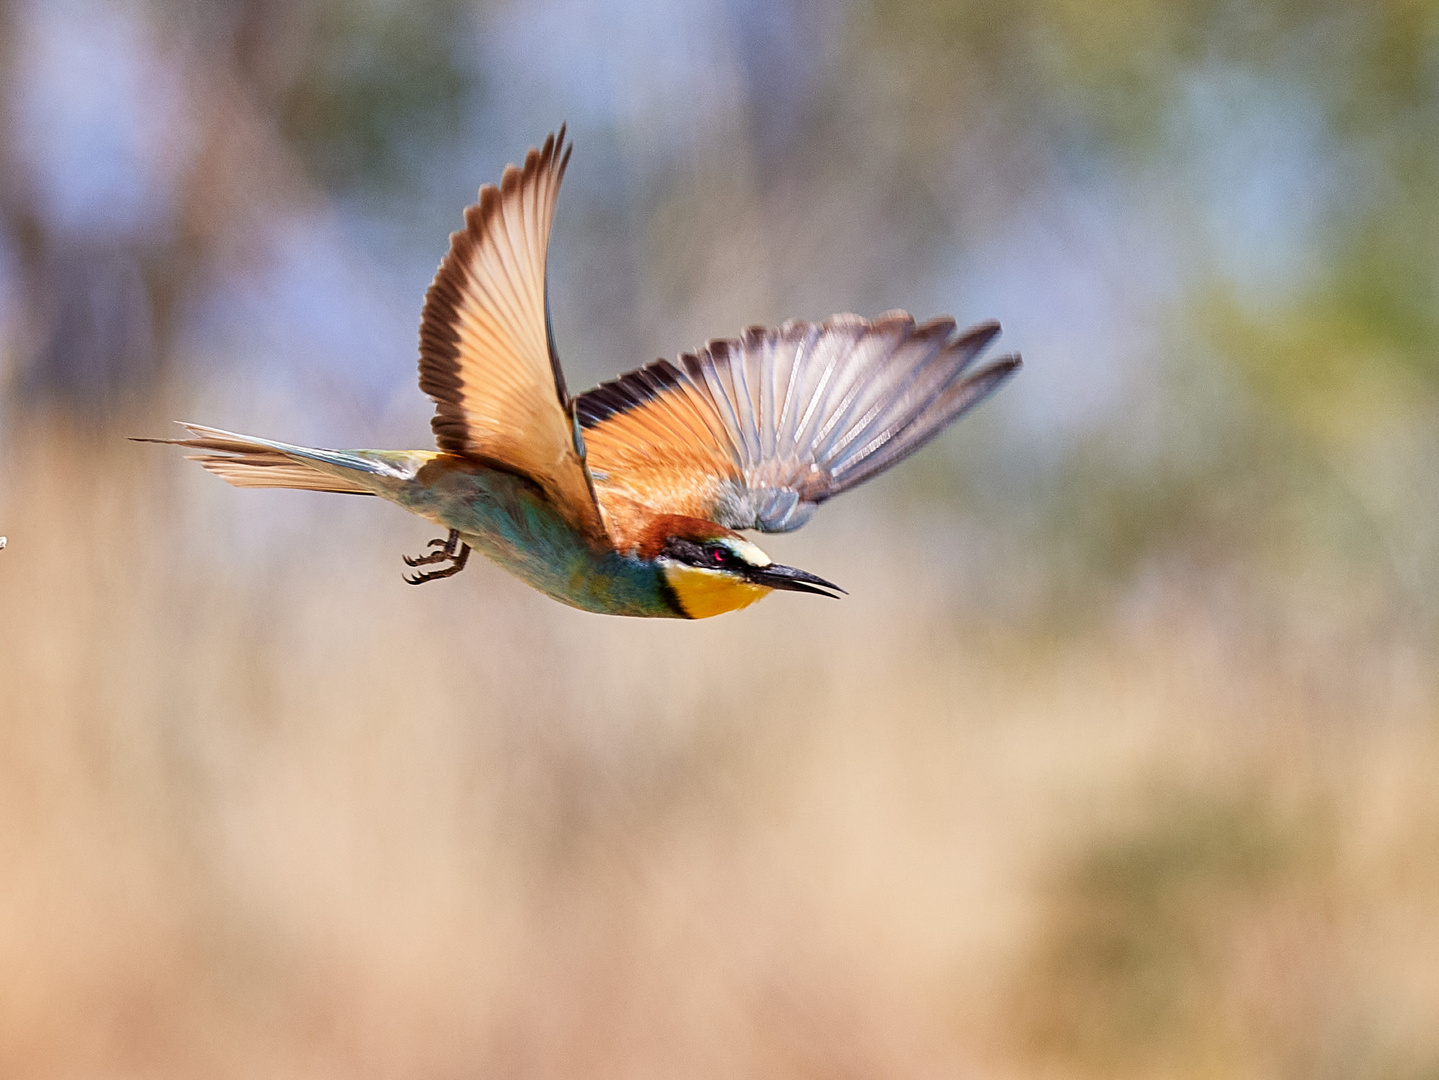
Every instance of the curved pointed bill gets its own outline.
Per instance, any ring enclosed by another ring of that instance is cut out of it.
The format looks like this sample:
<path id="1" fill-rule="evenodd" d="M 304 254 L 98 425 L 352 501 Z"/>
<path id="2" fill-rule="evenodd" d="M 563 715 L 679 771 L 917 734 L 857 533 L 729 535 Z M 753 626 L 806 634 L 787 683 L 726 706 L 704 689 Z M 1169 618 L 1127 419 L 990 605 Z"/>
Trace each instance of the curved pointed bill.
<path id="1" fill-rule="evenodd" d="M 773 589 L 809 593 L 835 599 L 839 598 L 836 594 L 848 594 L 842 588 L 820 577 L 792 567 L 776 564 L 751 569 L 746 575 L 747 580 Z"/>

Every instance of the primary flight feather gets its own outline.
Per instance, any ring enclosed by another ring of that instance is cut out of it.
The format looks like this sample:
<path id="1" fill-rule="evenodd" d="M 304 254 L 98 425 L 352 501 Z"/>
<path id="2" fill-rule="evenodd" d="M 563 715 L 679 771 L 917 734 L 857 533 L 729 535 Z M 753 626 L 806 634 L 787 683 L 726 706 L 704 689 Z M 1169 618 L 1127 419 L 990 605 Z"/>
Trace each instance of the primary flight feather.
<path id="1" fill-rule="evenodd" d="M 990 321 L 960 332 L 949 317 L 918 324 L 904 311 L 867 319 L 844 313 L 818 323 L 791 321 L 776 329 L 748 328 L 739 339 L 711 340 L 703 349 L 642 367 L 573 398 L 568 396 L 549 325 L 546 255 L 556 199 L 571 154 L 563 128 L 478 194 L 427 292 L 420 332 L 420 387 L 435 400 L 436 451 L 330 450 L 289 445 L 186 423 L 191 438 L 161 441 L 195 450 L 190 458 L 237 487 L 282 487 L 383 496 L 449 531 L 408 565 L 429 568 L 405 579 L 416 585 L 459 573 L 473 547 L 553 598 L 582 609 L 620 615 L 701 618 L 746 606 L 776 589 L 834 595 L 839 587 L 804 571 L 774 563 L 738 530 L 787 531 L 803 526 L 820 503 L 876 475 L 911 454 L 994 390 L 1021 365 L 1016 355 L 973 366 L 1000 329 Z"/>

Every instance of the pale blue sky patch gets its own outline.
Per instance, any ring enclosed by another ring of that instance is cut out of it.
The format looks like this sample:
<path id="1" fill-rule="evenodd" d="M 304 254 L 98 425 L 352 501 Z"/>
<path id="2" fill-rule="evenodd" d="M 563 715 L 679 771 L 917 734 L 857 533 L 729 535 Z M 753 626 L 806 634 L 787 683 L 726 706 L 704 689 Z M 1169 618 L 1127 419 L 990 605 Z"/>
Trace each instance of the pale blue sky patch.
<path id="1" fill-rule="evenodd" d="M 1359 179 L 1349 173 L 1336 149 L 1321 102 L 1301 85 L 1215 61 L 1196 70 L 1186 82 L 1181 105 L 1169 116 L 1169 154 L 1179 182 L 1191 187 L 1208 250 L 1219 270 L 1257 300 L 1274 300 L 1312 284 L 1318 261 L 1324 256 L 1323 231 L 1331 226 Z"/>
<path id="2" fill-rule="evenodd" d="M 116 234 L 168 226 L 172 189 L 185 159 L 186 125 L 179 78 L 168 65 L 148 20 L 149 7 L 117 0 L 33 0 L 17 11 L 16 70 L 12 73 L 11 120 L 16 158 L 31 171 L 42 209 L 58 229 L 79 232 L 90 230 Z"/>

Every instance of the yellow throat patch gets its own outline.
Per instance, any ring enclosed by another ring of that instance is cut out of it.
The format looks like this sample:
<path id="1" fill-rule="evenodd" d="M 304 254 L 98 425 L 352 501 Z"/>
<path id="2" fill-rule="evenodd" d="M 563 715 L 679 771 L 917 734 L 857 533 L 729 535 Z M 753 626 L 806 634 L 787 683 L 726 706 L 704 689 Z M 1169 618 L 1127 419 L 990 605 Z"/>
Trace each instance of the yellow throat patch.
<path id="1" fill-rule="evenodd" d="M 706 618 L 746 607 L 761 599 L 772 591 L 771 587 L 751 583 L 730 574 L 672 562 L 664 567 L 664 575 L 686 615 L 692 619 Z"/>

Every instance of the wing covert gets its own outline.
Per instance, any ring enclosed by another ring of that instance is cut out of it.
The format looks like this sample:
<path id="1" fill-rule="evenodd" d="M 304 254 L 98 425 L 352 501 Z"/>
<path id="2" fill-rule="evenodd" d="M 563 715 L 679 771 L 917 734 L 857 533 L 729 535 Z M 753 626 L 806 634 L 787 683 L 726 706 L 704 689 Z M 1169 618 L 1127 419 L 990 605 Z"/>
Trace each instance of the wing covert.
<path id="1" fill-rule="evenodd" d="M 993 391 L 1021 364 L 1017 356 L 1004 357 L 975 370 L 970 365 L 999 333 L 999 324 L 987 321 L 958 334 L 953 319 L 941 318 L 917 325 L 909 314 L 896 310 L 871 321 L 852 314 L 837 315 L 819 324 L 794 320 L 774 329 L 751 327 L 738 339 L 710 341 L 700 352 L 650 364 L 577 397 L 575 405 L 598 498 L 622 543 L 626 504 L 639 504 L 650 511 L 703 517 L 730 528 L 787 531 L 803 526 L 819 504 L 900 462 Z"/>

